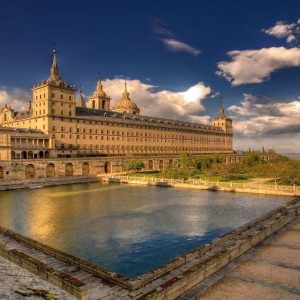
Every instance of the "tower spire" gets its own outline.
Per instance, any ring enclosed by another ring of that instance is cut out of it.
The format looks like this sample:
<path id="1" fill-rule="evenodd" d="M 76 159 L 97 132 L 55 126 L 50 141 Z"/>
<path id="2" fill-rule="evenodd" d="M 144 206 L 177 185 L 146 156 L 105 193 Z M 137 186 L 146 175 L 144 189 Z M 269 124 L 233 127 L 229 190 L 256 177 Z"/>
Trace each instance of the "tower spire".
<path id="1" fill-rule="evenodd" d="M 220 116 L 224 117 L 225 116 L 225 112 L 223 102 L 223 96 L 221 96 L 220 99 L 220 114 L 219 112 Z"/>
<path id="2" fill-rule="evenodd" d="M 59 81 L 61 80 L 59 74 L 59 69 L 57 63 L 57 56 L 56 58 L 57 51 L 55 48 L 53 51 L 53 59 L 51 68 L 50 73 L 49 80 L 54 81 Z"/>

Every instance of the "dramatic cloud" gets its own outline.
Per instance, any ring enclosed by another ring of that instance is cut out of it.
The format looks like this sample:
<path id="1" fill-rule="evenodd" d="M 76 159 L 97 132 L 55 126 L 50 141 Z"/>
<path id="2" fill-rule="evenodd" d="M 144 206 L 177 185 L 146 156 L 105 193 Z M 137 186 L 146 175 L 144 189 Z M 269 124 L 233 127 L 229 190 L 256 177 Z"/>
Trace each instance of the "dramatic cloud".
<path id="1" fill-rule="evenodd" d="M 244 98 L 240 105 L 229 106 L 228 111 L 233 114 L 235 121 L 235 132 L 241 135 L 251 137 L 258 136 L 275 135 L 300 133 L 300 125 L 299 121 L 300 117 L 300 100 L 298 99 L 287 102 L 278 102 L 278 99 L 275 99 L 275 102 L 271 102 L 271 97 L 268 102 L 264 96 L 262 99 L 249 94 L 244 94 Z"/>
<path id="2" fill-rule="evenodd" d="M 189 53 L 195 56 L 199 55 L 201 52 L 201 51 L 185 43 L 175 39 L 163 38 L 161 40 L 166 47 L 171 51 L 176 52 L 184 52 Z"/>
<path id="3" fill-rule="evenodd" d="M 300 32 L 300 18 L 296 23 L 286 24 L 286 23 L 282 21 L 278 21 L 274 26 L 267 29 L 262 29 L 263 32 L 269 35 L 279 38 L 284 38 L 289 43 L 296 42 Z"/>
<path id="4" fill-rule="evenodd" d="M 173 52 L 183 52 L 194 55 L 195 56 L 199 55 L 201 52 L 199 49 L 195 48 L 188 44 L 176 38 L 173 32 L 166 28 L 165 27 L 160 20 L 156 19 L 154 19 L 152 23 L 152 31 L 159 36 L 157 39 L 161 41 L 166 47 L 169 50 Z"/>
<path id="5" fill-rule="evenodd" d="M 288 49 L 284 47 L 273 47 L 269 48 L 264 48 L 257 50 L 245 50 L 241 51 L 237 50 L 231 51 L 227 53 L 231 60 L 230 62 L 223 61 L 218 63 L 219 70 L 215 73 L 225 78 L 234 86 L 251 83 L 260 83 L 268 79 L 274 71 L 284 68 L 300 66 L 300 49 L 296 47 Z"/>
<path id="6" fill-rule="evenodd" d="M 244 94 L 244 97 L 240 105 L 234 105 L 229 107 L 228 110 L 234 120 L 235 144 L 235 148 L 238 149 L 257 148 L 257 145 L 263 146 L 263 145 L 269 148 L 274 148 L 282 153 L 287 152 L 300 152 L 300 125 L 299 121 L 300 117 L 300 99 L 295 99 L 285 102 L 279 99 L 275 99 L 268 97 L 257 97 L 250 94 Z"/>
<path id="7" fill-rule="evenodd" d="M 21 110 L 28 108 L 28 100 L 32 100 L 32 96 L 30 92 L 17 88 L 16 88 L 12 90 L 7 90 L 4 88 L 0 88 L 0 108 L 4 106 L 5 104 L 9 105 L 14 109 L 18 111 Z"/>
<path id="8" fill-rule="evenodd" d="M 199 116 L 199 113 L 205 111 L 202 101 L 210 95 L 212 91 L 210 87 L 201 82 L 198 83 L 184 91 L 180 92 L 176 92 L 168 90 L 156 91 L 156 87 L 148 83 L 144 83 L 139 80 L 128 80 L 127 84 L 131 99 L 136 102 L 141 110 L 141 114 L 145 115 L 183 120 L 196 122 L 207 123 L 210 117 L 206 116 Z M 124 89 L 124 80 L 115 78 L 117 79 L 108 79 L 103 82 L 104 89 L 112 98 L 112 106 L 119 100 Z"/>

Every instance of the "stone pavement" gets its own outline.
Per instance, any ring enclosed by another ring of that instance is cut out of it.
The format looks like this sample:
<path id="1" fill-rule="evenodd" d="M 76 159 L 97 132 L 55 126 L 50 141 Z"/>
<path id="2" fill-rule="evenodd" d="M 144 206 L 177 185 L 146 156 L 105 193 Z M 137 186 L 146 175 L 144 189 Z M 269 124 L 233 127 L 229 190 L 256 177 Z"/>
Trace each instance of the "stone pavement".
<path id="1" fill-rule="evenodd" d="M 197 285 L 179 297 L 178 300 L 196 299 L 207 300 L 222 300 L 226 299 L 235 300 L 258 300 L 262 299 L 267 300 L 293 300 L 300 299 L 300 215 L 296 220 L 284 228 L 283 228 L 255 247 L 219 271 Z"/>
<path id="2" fill-rule="evenodd" d="M 61 300 L 76 300 L 76 298 L 63 290 L 48 282 L 43 280 L 39 277 L 19 266 L 15 264 L 0 256 L 0 300 L 34 300 L 42 299 Z"/>

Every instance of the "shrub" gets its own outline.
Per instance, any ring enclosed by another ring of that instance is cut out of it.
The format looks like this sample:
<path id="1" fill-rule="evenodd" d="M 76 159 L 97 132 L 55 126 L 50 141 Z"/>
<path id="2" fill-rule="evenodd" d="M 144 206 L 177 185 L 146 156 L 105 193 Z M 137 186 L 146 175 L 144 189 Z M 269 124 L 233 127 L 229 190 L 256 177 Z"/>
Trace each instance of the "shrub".
<path id="1" fill-rule="evenodd" d="M 132 171 L 136 172 L 141 170 L 145 167 L 144 162 L 137 160 L 132 160 L 127 162 L 126 162 L 124 166 L 125 170 L 128 171 Z"/>

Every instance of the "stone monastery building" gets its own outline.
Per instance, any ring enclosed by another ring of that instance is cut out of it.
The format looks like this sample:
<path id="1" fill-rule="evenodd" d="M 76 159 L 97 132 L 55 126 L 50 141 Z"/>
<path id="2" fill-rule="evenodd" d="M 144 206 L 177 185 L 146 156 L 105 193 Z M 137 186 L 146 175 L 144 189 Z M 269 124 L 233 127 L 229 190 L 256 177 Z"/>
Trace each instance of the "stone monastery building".
<path id="1" fill-rule="evenodd" d="M 49 78 L 34 86 L 32 90 L 33 94 L 28 110 L 17 112 L 10 106 L 6 105 L 0 109 L 0 160 L 90 156 L 113 155 L 163 155 L 178 154 L 183 151 L 197 154 L 212 153 L 233 153 L 232 144 L 233 137 L 232 120 L 226 116 L 222 105 L 218 116 L 213 119 L 212 125 L 206 125 L 148 116 L 141 115 L 140 110 L 136 104 L 130 97 L 126 84 L 121 98 L 115 105 L 111 107 L 111 99 L 103 89 L 101 81 L 97 82 L 96 89 L 86 103 L 81 90 L 76 100 L 76 88 L 61 79 L 57 62 L 56 51 L 53 51 L 53 60 Z"/>

